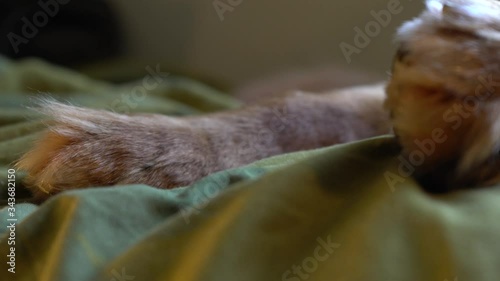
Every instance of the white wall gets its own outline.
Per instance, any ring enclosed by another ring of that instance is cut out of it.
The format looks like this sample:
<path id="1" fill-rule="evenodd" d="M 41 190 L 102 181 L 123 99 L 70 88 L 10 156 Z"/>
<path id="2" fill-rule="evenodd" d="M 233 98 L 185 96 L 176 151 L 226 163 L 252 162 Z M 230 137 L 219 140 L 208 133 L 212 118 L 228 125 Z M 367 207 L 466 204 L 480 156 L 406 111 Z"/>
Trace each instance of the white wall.
<path id="1" fill-rule="evenodd" d="M 395 47 L 392 41 L 394 30 L 404 21 L 410 19 L 419 13 L 423 6 L 421 1 L 413 0 L 239 0 L 215 0 L 224 3 L 237 4 L 232 11 L 224 13 L 222 22 L 214 6 L 214 0 L 149 0 L 141 1 L 111 0 L 116 7 L 123 22 L 129 47 L 127 52 L 131 57 L 141 59 L 148 63 L 162 63 L 163 68 L 184 69 L 232 83 L 237 83 L 290 67 L 302 67 L 335 64 L 347 67 L 368 69 L 383 74 L 389 69 Z M 371 11 L 387 10 L 387 5 L 397 5 L 399 2 L 401 13 L 393 14 L 389 25 L 381 28 L 380 34 L 374 36 L 366 48 L 360 48 L 361 53 L 352 55 L 350 65 L 340 49 L 339 44 L 345 42 L 354 45 L 355 27 L 364 28 L 366 24 L 373 20 Z"/>

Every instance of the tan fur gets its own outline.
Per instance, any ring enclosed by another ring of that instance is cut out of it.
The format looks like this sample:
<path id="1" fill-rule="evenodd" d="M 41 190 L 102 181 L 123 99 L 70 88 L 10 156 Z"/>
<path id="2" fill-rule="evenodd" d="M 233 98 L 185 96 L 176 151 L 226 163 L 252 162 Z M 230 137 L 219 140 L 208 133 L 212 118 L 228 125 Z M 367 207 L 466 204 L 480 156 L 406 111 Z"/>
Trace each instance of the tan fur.
<path id="1" fill-rule="evenodd" d="M 419 149 L 415 140 L 432 139 L 431 133 L 437 128 L 444 130 L 447 140 L 441 144 L 437 144 L 436 152 L 427 156 L 424 164 L 417 167 L 417 173 L 438 181 L 448 188 L 484 183 L 496 175 L 496 171 L 487 175 L 483 173 L 482 165 L 492 167 L 491 157 L 497 154 L 500 147 L 499 107 L 500 87 L 500 2 L 492 0 L 427 0 L 427 10 L 419 17 L 403 25 L 400 29 L 397 37 L 400 49 L 395 61 L 392 78 L 387 88 L 388 98 L 386 104 L 392 115 L 395 131 L 398 135 L 406 156 Z M 450 121 L 450 111 L 457 108 L 466 108 L 459 123 Z M 485 87 L 485 80 L 495 81 Z M 467 107 L 467 103 L 475 105 Z"/>
<path id="2" fill-rule="evenodd" d="M 53 102 L 44 103 L 40 109 L 55 120 L 48 133 L 18 162 L 17 167 L 28 172 L 28 179 L 36 198 L 42 200 L 63 190 L 78 188 L 119 184 L 142 183 L 161 188 L 168 188 L 186 185 L 212 172 L 240 166 L 268 156 L 304 149 L 311 149 L 373 136 L 389 132 L 388 116 L 383 112 L 384 84 L 375 86 L 352 88 L 319 96 L 298 92 L 282 99 L 271 100 L 266 103 L 232 111 L 203 116 L 184 118 L 176 118 L 158 115 L 128 116 L 102 111 L 80 108 Z"/>
<path id="3" fill-rule="evenodd" d="M 87 187 L 128 183 L 143 183 L 162 188 L 186 185 L 212 172 L 240 166 L 265 157 L 298 150 L 309 149 L 390 133 L 388 113 L 384 109 L 384 84 L 333 91 L 319 96 L 297 91 L 284 97 L 241 109 L 209 115 L 185 118 L 175 118 L 157 115 L 143 116 L 128 116 L 48 102 L 41 109 L 55 120 L 46 136 L 18 162 L 18 167 L 28 172 L 35 196 L 42 200 L 62 190 Z M 422 15 L 402 26 L 397 37 L 400 48 L 394 63 L 393 75 L 386 89 L 387 95 L 385 106 L 390 111 L 395 132 L 403 148 L 403 156 L 408 157 L 420 147 L 415 142 L 431 138 L 436 128 L 441 129 L 448 139 L 436 145 L 436 150 L 426 157 L 424 164 L 417 166 L 417 178 L 421 179 L 427 189 L 436 191 L 496 182 L 500 179 L 498 155 L 500 145 L 500 3 L 493 0 L 429 0 Z M 447 119 L 448 111 L 474 97 L 481 97 L 458 125 Z M 486 78 L 496 82 L 481 86 Z"/>

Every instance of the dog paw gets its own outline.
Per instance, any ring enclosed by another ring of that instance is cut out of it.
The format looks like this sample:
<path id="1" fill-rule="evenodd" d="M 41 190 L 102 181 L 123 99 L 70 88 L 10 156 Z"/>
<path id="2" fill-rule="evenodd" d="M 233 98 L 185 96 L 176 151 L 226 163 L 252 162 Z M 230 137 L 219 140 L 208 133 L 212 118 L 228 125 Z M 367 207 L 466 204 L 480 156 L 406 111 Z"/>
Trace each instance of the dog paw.
<path id="1" fill-rule="evenodd" d="M 61 191 L 85 187 L 140 183 L 161 188 L 170 188 L 189 184 L 211 172 L 216 165 L 212 157 L 208 137 L 198 129 L 193 129 L 187 120 L 158 115 L 130 116 L 103 111 L 88 109 L 47 101 L 41 105 L 40 110 L 51 118 L 48 132 L 16 164 L 19 169 L 27 171 L 27 182 L 33 193 L 35 199 L 42 200 Z"/>

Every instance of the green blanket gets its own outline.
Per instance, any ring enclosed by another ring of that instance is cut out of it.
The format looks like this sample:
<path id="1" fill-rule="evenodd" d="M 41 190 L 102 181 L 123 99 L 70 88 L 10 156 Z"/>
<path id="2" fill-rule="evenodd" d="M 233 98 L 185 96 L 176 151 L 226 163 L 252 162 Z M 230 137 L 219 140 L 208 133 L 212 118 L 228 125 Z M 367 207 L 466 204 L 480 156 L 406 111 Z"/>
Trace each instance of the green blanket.
<path id="1" fill-rule="evenodd" d="M 368 280 L 450 280 L 498 280 L 500 273 L 500 188 L 493 187 L 457 192 L 436 196 L 425 193 L 411 178 L 396 156 L 398 152 L 391 137 L 381 137 L 317 150 L 277 156 L 243 167 L 210 175 L 189 187 L 167 190 L 162 190 L 140 185 L 93 188 L 62 193 L 39 206 L 29 203 L 29 194 L 23 190 L 21 170 L 15 173 L 17 182 L 14 209 L 4 208 L 0 211 L 0 251 L 2 258 L 0 280 L 36 280 L 57 281 L 103 280 L 110 281 L 133 280 Z M 41 118 L 21 105 L 29 103 L 29 92 L 41 91 L 84 106 L 107 108 L 133 85 L 115 86 L 87 79 L 77 74 L 35 61 L 14 64 L 3 59 L 0 63 L 0 153 L 2 200 L 7 205 L 7 175 L 12 162 L 23 152 L 44 128 Z M 148 92 L 147 98 L 130 111 L 136 111 L 183 115 L 237 107 L 238 103 L 221 93 L 188 79 L 166 77 L 160 86 Z"/>

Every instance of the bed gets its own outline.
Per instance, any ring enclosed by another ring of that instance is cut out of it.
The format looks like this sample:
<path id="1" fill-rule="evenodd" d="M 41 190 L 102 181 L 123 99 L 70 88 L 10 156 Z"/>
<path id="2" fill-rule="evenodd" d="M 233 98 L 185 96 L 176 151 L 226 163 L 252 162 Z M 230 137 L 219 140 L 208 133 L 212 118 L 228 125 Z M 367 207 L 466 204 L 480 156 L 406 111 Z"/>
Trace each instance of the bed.
<path id="1" fill-rule="evenodd" d="M 398 149 L 392 136 L 382 136 L 357 142 L 272 157 L 238 168 L 213 174 L 189 186 L 165 191 L 142 185 L 99 187 L 64 192 L 40 205 L 31 202 L 29 192 L 23 184 L 23 171 L 11 171 L 12 164 L 37 138 L 45 129 L 46 119 L 25 106 L 32 102 L 33 93 L 47 95 L 82 106 L 111 109 L 119 96 L 137 84 L 115 85 L 93 80 L 75 72 L 32 59 L 16 62 L 0 58 L 0 168 L 1 208 L 0 249 L 3 258 L 0 280 L 94 281 L 99 280 L 294 280 L 433 280 L 437 281 L 480 280 L 498 280 L 500 273 L 500 203 L 500 187 L 488 187 L 439 195 L 426 194 L 412 178 L 398 158 Z M 146 98 L 134 107 L 129 106 L 130 113 L 141 112 L 177 115 L 182 116 L 239 107 L 238 101 L 217 90 L 185 77 L 168 76 L 160 87 L 148 92 Z M 8 201 L 8 174 L 16 174 L 15 205 Z"/>

